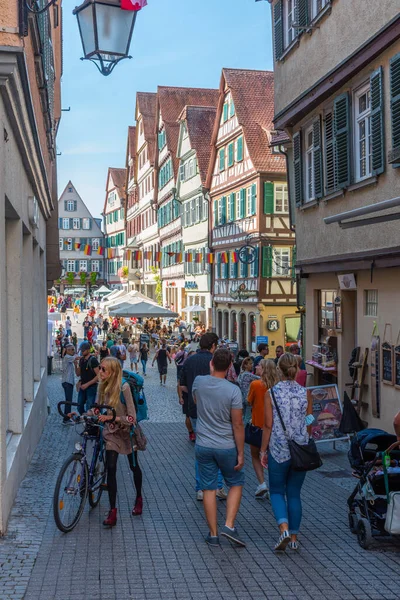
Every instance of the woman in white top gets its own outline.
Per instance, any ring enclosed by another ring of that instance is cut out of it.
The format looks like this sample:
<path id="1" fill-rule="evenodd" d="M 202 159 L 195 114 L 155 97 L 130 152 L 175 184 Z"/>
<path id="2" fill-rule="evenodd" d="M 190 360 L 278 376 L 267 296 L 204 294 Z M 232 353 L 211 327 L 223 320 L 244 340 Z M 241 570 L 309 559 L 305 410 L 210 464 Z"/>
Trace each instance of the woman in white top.
<path id="1" fill-rule="evenodd" d="M 281 381 L 272 388 L 286 429 L 286 436 L 284 431 L 270 389 L 265 393 L 265 419 L 260 456 L 262 465 L 266 468 L 268 465 L 270 497 L 273 510 L 280 532 L 280 536 L 275 548 L 276 552 L 286 550 L 287 545 L 294 550 L 298 549 L 297 536 L 302 518 L 301 491 L 306 473 L 292 470 L 288 439 L 291 439 L 302 445 L 308 443 L 311 426 L 306 427 L 314 419 L 306 415 L 312 415 L 312 399 L 306 388 L 301 386 L 295 381 L 298 370 L 298 363 L 295 355 L 284 353 L 278 361 L 278 368 L 280 372 Z"/>

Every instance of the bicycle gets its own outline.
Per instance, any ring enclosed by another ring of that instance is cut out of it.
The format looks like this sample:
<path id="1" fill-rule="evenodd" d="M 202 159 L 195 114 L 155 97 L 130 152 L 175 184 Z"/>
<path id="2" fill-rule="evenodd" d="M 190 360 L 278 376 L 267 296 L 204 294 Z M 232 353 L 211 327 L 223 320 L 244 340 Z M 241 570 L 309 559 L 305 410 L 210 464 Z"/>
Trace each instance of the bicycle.
<path id="1" fill-rule="evenodd" d="M 67 533 L 73 530 L 81 518 L 87 498 L 91 507 L 94 508 L 98 505 L 105 486 L 106 472 L 106 457 L 104 445 L 100 430 L 103 426 L 99 422 L 97 416 L 79 416 L 73 419 L 76 425 L 85 423 L 84 430 L 78 434 L 84 438 L 82 442 L 75 443 L 75 450 L 67 459 L 62 466 L 56 482 L 53 499 L 53 512 L 56 525 L 60 531 Z M 113 418 L 108 423 L 115 421 L 116 414 L 114 409 L 107 405 L 95 405 L 92 408 L 99 412 L 104 409 L 112 411 Z M 87 446 L 89 441 L 94 441 L 93 454 L 89 465 L 87 454 Z M 65 417 L 65 412 L 60 408 L 67 402 L 60 402 L 57 406 L 60 416 Z M 70 406 L 78 406 L 78 403 L 71 403 Z"/>

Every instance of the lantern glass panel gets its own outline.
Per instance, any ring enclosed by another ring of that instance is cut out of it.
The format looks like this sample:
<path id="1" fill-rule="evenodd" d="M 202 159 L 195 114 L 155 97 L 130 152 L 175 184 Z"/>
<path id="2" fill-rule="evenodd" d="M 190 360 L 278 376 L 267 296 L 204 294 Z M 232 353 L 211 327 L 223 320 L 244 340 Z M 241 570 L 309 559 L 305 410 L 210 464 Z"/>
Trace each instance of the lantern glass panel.
<path id="1" fill-rule="evenodd" d="M 98 49 L 102 54 L 127 55 L 129 48 L 130 34 L 135 13 L 134 12 L 121 10 L 119 6 L 113 6 L 101 4 L 96 4 L 96 14 L 98 41 Z"/>
<path id="2" fill-rule="evenodd" d="M 79 25 L 81 32 L 82 41 L 84 54 L 86 56 L 96 51 L 93 18 L 93 10 L 92 5 L 88 5 L 88 6 L 84 8 L 77 14 Z"/>

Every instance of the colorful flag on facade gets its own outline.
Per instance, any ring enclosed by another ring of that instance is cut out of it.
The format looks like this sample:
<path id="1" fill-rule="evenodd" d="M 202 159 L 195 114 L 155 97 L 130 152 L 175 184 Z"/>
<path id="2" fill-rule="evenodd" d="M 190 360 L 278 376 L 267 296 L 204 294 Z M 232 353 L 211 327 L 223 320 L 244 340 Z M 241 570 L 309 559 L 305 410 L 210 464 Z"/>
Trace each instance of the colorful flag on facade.
<path id="1" fill-rule="evenodd" d="M 132 252 L 131 250 L 127 250 L 125 254 L 127 262 L 128 261 L 130 261 Z"/>
<path id="2" fill-rule="evenodd" d="M 161 252 L 156 252 L 155 255 L 155 262 L 161 262 L 161 258 L 162 256 Z"/>
<path id="3" fill-rule="evenodd" d="M 104 247 L 100 246 L 99 245 L 97 252 L 98 255 L 103 256 L 104 254 Z"/>
<path id="4" fill-rule="evenodd" d="M 228 255 L 228 253 L 226 252 L 222 252 L 220 256 L 221 256 L 221 263 L 226 264 L 229 262 Z"/>
<path id="5" fill-rule="evenodd" d="M 185 262 L 190 263 L 192 262 L 192 253 L 188 252 L 185 255 Z"/>
<path id="6" fill-rule="evenodd" d="M 231 259 L 232 263 L 237 264 L 239 261 L 239 257 L 238 252 L 234 251 L 231 254 Z"/>
<path id="7" fill-rule="evenodd" d="M 212 253 L 207 253 L 206 258 L 207 265 L 208 264 L 213 264 L 214 262 L 214 254 Z"/>
<path id="8" fill-rule="evenodd" d="M 182 252 L 180 252 L 176 254 L 176 262 L 180 263 L 181 261 L 182 263 Z"/>
<path id="9" fill-rule="evenodd" d="M 75 243 L 75 250 L 80 250 L 81 246 L 81 243 Z"/>
<path id="10" fill-rule="evenodd" d="M 92 247 L 89 245 L 85 245 L 84 252 L 85 255 L 87 256 L 91 255 L 92 251 Z"/>
<path id="11" fill-rule="evenodd" d="M 133 11 L 140 11 L 143 7 L 147 6 L 147 0 L 121 0 L 121 8 L 122 10 Z"/>
<path id="12" fill-rule="evenodd" d="M 202 254 L 200 253 L 196 253 L 195 256 L 195 262 L 198 264 L 202 262 Z"/>

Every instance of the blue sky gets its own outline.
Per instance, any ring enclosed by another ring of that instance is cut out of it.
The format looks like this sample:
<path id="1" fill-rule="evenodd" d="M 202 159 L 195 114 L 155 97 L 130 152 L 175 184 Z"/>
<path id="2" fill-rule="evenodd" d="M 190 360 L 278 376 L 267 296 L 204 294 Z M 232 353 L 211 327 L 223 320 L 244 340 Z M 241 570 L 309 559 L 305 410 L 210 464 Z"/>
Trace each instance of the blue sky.
<path id="1" fill-rule="evenodd" d="M 63 113 L 57 142 L 58 150 L 62 155 L 58 157 L 59 195 L 70 178 L 95 217 L 100 215 L 104 202 L 107 170 L 109 166 L 124 168 L 128 125 L 134 125 L 135 99 L 137 91 L 155 91 L 158 85 L 218 88 L 222 67 L 258 69 L 273 69 L 270 12 L 270 5 L 267 1 L 240 0 L 148 0 L 148 5 L 138 15 L 130 49 L 132 60 L 123 60 L 109 77 L 103 77 L 90 61 L 80 61 L 82 50 L 76 19 L 71 12 L 77 3 L 72 0 L 63 0 L 64 72 L 62 82 L 62 106 L 72 111 Z"/>

